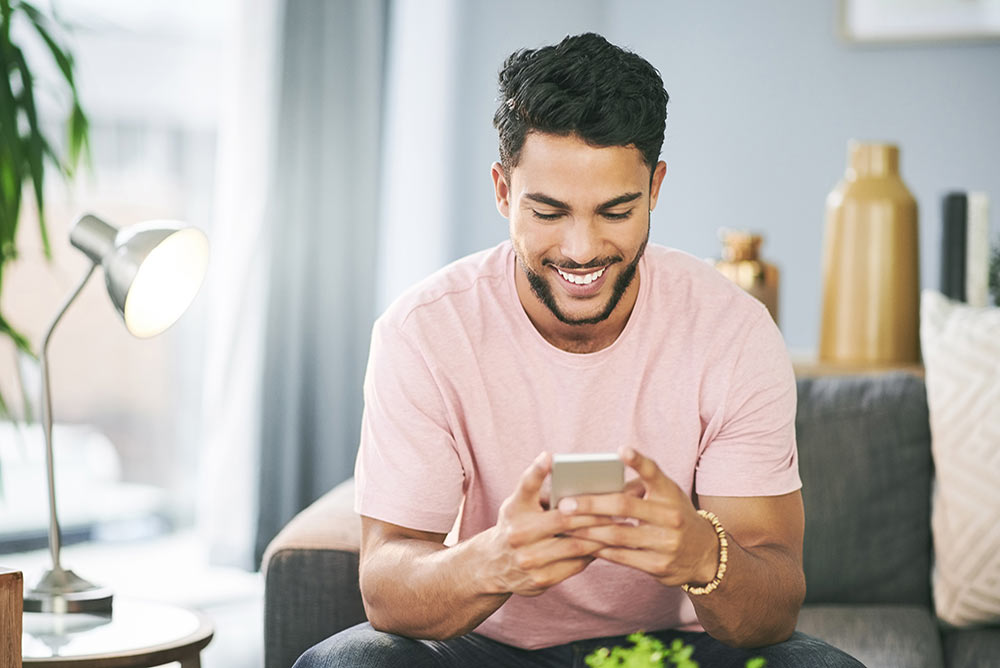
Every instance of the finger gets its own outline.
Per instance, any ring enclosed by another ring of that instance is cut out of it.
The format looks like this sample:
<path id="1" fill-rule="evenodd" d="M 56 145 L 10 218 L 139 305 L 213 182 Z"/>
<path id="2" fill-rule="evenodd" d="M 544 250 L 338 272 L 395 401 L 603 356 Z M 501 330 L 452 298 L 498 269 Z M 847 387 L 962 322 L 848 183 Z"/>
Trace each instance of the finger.
<path id="1" fill-rule="evenodd" d="M 606 546 L 627 548 L 632 550 L 643 549 L 668 554 L 673 554 L 679 549 L 677 532 L 672 532 L 647 524 L 636 525 L 622 524 L 586 527 L 567 532 L 566 536 L 600 543 Z"/>
<path id="2" fill-rule="evenodd" d="M 535 571 L 560 561 L 585 557 L 591 557 L 606 546 L 602 543 L 581 538 L 555 537 L 534 543 L 518 550 L 515 559 L 516 566 L 523 571 Z"/>
<path id="3" fill-rule="evenodd" d="M 613 520 L 605 516 L 580 514 L 576 515 L 568 515 L 555 511 L 544 511 L 546 512 L 525 514 L 508 528 L 508 542 L 512 547 L 519 548 L 540 541 L 551 538 L 569 531 L 580 528 L 610 524 Z"/>
<path id="4" fill-rule="evenodd" d="M 515 493 L 517 497 L 526 502 L 536 502 L 543 483 L 550 471 L 551 467 L 551 455 L 544 451 L 539 454 L 528 468 L 522 473 Z"/>
<path id="5" fill-rule="evenodd" d="M 647 523 L 668 528 L 677 528 L 682 518 L 679 510 L 671 507 L 659 500 L 638 498 L 630 494 L 617 493 L 613 494 L 582 495 L 561 500 L 558 507 L 559 512 L 569 515 L 581 514 L 614 517 L 631 518 Z"/>
<path id="6" fill-rule="evenodd" d="M 670 561 L 666 556 L 646 550 L 636 550 L 618 547 L 606 547 L 596 553 L 597 558 L 638 570 L 653 576 L 663 583 L 669 586 L 676 586 L 687 583 L 687 579 L 680 572 L 673 569 Z"/>
<path id="7" fill-rule="evenodd" d="M 646 487 L 642 480 L 636 478 L 631 480 L 626 483 L 624 488 L 623 493 L 640 498 L 644 497 L 646 492 Z"/>
<path id="8" fill-rule="evenodd" d="M 553 586 L 583 571 L 588 565 L 594 561 L 594 557 L 587 557 L 575 558 L 555 562 L 545 567 L 532 572 L 528 577 L 529 586 L 522 590 L 515 590 L 514 593 L 526 596 L 537 596 Z"/>
<path id="9" fill-rule="evenodd" d="M 654 460 L 643 455 L 632 447 L 626 446 L 619 450 L 619 455 L 623 462 L 638 473 L 640 479 L 645 485 L 646 489 L 659 496 L 666 496 L 673 492 L 677 486 L 661 470 Z"/>

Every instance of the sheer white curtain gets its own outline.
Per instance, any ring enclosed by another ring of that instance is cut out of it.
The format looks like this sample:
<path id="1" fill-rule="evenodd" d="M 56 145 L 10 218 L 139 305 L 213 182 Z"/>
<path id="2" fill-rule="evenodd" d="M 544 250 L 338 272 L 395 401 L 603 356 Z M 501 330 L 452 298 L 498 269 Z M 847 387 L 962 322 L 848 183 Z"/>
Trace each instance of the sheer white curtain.
<path id="1" fill-rule="evenodd" d="M 200 532 L 209 546 L 213 562 L 248 567 L 252 565 L 253 541 L 257 510 L 257 479 L 260 433 L 259 410 L 263 377 L 264 328 L 268 277 L 268 241 L 272 231 L 267 216 L 267 196 L 272 178 L 282 23 L 285 0 L 230 0 L 231 15 L 224 101 L 219 126 L 215 206 L 210 273 L 206 283 L 208 302 L 205 350 L 202 445 L 197 515 Z"/>
<path id="2" fill-rule="evenodd" d="M 384 140 L 382 145 L 377 290 L 377 311 L 381 312 L 405 289 L 442 266 L 448 258 L 452 212 L 452 179 L 456 136 L 454 129 L 458 114 L 459 22 L 458 0 L 398 0 L 391 4 L 387 53 L 387 68 L 384 113 Z"/>
<path id="3" fill-rule="evenodd" d="M 217 233 L 213 236 L 213 271 L 205 372 L 204 443 L 198 520 L 215 562 L 253 567 L 270 538 L 299 510 L 352 472 L 360 425 L 362 381 L 375 305 L 375 254 L 387 3 L 369 0 L 253 0 L 239 5 L 232 79 L 235 83 L 221 127 L 218 181 Z"/>

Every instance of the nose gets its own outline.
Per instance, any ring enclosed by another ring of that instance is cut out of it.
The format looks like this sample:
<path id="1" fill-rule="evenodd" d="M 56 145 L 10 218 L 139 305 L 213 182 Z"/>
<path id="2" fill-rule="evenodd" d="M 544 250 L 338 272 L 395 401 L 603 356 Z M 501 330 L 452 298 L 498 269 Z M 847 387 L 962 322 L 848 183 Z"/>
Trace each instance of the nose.
<path id="1" fill-rule="evenodd" d="M 563 256 L 579 265 L 585 265 L 597 257 L 599 245 L 598 235 L 594 225 L 587 219 L 573 218 L 568 220 L 564 228 L 561 249 Z"/>

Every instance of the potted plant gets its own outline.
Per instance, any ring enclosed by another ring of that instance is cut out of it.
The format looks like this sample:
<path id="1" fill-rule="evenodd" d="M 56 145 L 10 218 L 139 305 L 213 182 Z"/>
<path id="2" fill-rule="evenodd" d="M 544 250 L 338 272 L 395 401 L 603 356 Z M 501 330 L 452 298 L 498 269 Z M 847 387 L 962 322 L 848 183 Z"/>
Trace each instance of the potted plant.
<path id="1" fill-rule="evenodd" d="M 4 271 L 8 264 L 18 257 L 16 232 L 22 204 L 26 198 L 34 197 L 45 258 L 51 260 L 51 250 L 45 222 L 44 187 L 47 166 L 54 168 L 66 180 L 72 179 L 81 155 L 88 149 L 88 120 L 80 104 L 74 77 L 75 64 L 72 53 L 59 38 L 58 22 L 25 0 L 0 0 L 0 66 L 4 75 L 0 78 L 0 295 L 2 295 Z M 64 158 L 57 151 L 58 144 L 43 132 L 39 112 L 36 79 L 21 44 L 14 37 L 28 37 L 33 34 L 51 56 L 69 95 L 69 111 L 64 123 L 67 131 Z M 0 333 L 10 339 L 18 350 L 35 358 L 31 344 L 4 313 L 0 310 Z M 12 417 L 7 401 L 0 393 L 0 417 Z M 25 399 L 25 416 L 29 417 L 30 403 Z"/>
<path id="2" fill-rule="evenodd" d="M 680 639 L 675 639 L 668 648 L 659 639 L 637 632 L 628 636 L 628 640 L 633 643 L 632 647 L 597 648 L 584 659 L 589 668 L 659 668 L 668 665 L 678 668 L 699 668 L 699 664 L 693 659 L 693 646 L 684 644 Z M 748 660 L 745 664 L 746 668 L 765 668 L 767 662 L 761 657 L 756 657 Z"/>

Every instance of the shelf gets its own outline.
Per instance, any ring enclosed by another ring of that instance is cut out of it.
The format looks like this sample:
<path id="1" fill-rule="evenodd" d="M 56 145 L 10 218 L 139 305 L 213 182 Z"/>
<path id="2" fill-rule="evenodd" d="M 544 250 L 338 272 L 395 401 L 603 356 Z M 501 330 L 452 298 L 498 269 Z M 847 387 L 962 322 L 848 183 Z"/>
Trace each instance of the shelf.
<path id="1" fill-rule="evenodd" d="M 874 375 L 893 372 L 904 372 L 923 377 L 925 373 L 923 363 L 887 363 L 883 364 L 861 363 L 839 363 L 819 361 L 815 357 L 792 355 L 793 368 L 796 378 L 806 378 L 826 376 Z"/>

